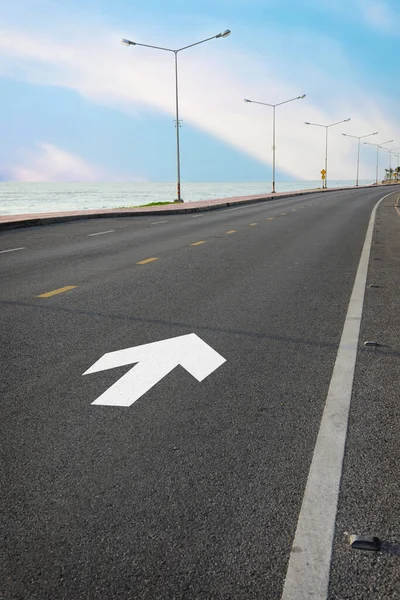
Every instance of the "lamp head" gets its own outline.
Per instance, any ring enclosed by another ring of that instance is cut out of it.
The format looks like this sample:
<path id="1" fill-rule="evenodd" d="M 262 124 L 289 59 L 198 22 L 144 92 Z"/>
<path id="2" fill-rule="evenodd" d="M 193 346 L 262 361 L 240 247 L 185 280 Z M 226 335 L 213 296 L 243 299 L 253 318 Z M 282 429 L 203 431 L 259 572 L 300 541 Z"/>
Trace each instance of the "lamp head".
<path id="1" fill-rule="evenodd" d="M 244 99 L 244 102 L 249 103 L 252 101 L 249 99 Z"/>
<path id="2" fill-rule="evenodd" d="M 308 122 L 305 122 L 306 125 L 310 125 L 312 123 Z"/>
<path id="3" fill-rule="evenodd" d="M 304 94 L 298 97 L 296 98 L 299 99 L 304 99 L 306 96 L 306 94 Z"/>
<path id="4" fill-rule="evenodd" d="M 125 39 L 121 39 L 121 42 L 120 43 L 126 46 L 135 45 L 135 42 Z"/>
<path id="5" fill-rule="evenodd" d="M 216 38 L 225 38 L 227 37 L 231 34 L 231 30 L 228 29 L 223 32 L 216 35 Z"/>

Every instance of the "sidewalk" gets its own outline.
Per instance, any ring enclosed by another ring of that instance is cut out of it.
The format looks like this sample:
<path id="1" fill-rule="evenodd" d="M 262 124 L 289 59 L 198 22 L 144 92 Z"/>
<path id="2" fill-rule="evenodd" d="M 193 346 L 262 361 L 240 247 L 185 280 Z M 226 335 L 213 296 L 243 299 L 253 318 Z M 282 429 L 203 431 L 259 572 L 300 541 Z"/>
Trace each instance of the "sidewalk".
<path id="1" fill-rule="evenodd" d="M 182 214 L 212 210 L 234 206 L 252 204 L 297 196 L 321 193 L 322 189 L 313 189 L 262 195 L 242 196 L 184 203 L 150 207 L 117 209 L 104 209 L 61 212 L 52 212 L 32 214 L 0 215 L 0 230 L 23 227 L 35 226 L 83 219 L 115 217 L 125 217 L 161 215 Z M 355 186 L 340 188 L 333 188 L 326 190 L 326 193 L 355 189 Z M 359 188 L 370 188 L 371 184 L 367 186 L 359 186 Z"/>

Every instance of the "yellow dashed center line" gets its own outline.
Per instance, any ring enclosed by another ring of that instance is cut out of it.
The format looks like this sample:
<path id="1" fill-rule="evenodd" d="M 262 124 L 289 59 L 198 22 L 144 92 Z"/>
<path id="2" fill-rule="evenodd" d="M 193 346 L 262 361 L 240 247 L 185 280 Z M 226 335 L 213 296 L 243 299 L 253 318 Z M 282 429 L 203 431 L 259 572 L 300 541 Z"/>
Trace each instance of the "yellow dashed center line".
<path id="1" fill-rule="evenodd" d="M 286 215 L 288 213 L 281 213 L 281 215 Z"/>
<path id="2" fill-rule="evenodd" d="M 156 257 L 152 257 L 138 262 L 135 264 L 142 265 L 147 264 L 157 260 L 159 259 Z"/>
<path id="3" fill-rule="evenodd" d="M 48 298 L 53 296 L 76 288 L 78 286 L 67 286 L 60 288 L 37 296 L 39 298 Z"/>
<path id="4" fill-rule="evenodd" d="M 250 223 L 250 226 L 255 226 L 259 223 Z"/>
<path id="5" fill-rule="evenodd" d="M 267 219 L 269 220 L 273 220 L 275 218 L 271 217 L 269 218 Z"/>
<path id="6" fill-rule="evenodd" d="M 191 246 L 197 246 L 205 243 L 207 242 L 202 240 L 191 244 Z"/>
<path id="7" fill-rule="evenodd" d="M 227 233 L 225 234 L 232 234 L 236 232 L 238 230 L 230 230 L 225 232 Z"/>

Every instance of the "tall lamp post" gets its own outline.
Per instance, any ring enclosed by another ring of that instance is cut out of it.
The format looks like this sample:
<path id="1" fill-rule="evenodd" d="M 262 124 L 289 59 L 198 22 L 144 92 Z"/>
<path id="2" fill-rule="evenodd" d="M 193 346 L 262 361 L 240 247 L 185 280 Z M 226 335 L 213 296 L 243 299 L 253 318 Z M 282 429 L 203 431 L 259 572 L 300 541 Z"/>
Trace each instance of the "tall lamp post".
<path id="1" fill-rule="evenodd" d="M 379 149 L 384 147 L 386 144 L 394 142 L 392 141 L 394 140 L 389 140 L 389 141 L 379 144 L 375 144 L 368 142 L 362 142 L 366 145 L 369 145 L 376 146 L 377 150 L 376 167 L 376 185 L 378 185 L 379 173 Z"/>
<path id="2" fill-rule="evenodd" d="M 329 128 L 342 123 L 350 121 L 350 118 L 347 118 L 347 119 L 327 125 L 317 124 L 315 123 L 305 122 L 306 125 L 310 125 L 315 126 L 322 127 L 326 129 L 326 134 L 325 155 L 325 178 L 323 188 L 327 189 L 327 182 L 328 170 L 327 166 L 328 162 L 328 130 Z"/>
<path id="3" fill-rule="evenodd" d="M 250 100 L 251 99 L 244 99 L 244 102 L 249 103 L 253 103 L 271 107 L 273 108 L 273 142 L 272 146 L 273 154 L 273 167 L 272 180 L 273 178 L 272 185 L 272 193 L 276 192 L 275 186 L 276 182 L 275 181 L 276 159 L 276 117 L 275 119 L 276 107 L 277 107 L 290 102 L 301 99 L 305 98 L 306 94 L 281 102 L 276 104 L 272 104 Z"/>
<path id="4" fill-rule="evenodd" d="M 140 46 L 174 53 L 175 63 L 175 94 L 176 116 L 176 138 L 177 160 L 177 197 L 175 201 L 180 203 L 183 202 L 181 195 L 180 161 L 180 149 L 179 126 L 179 105 L 178 82 L 178 53 L 189 48 L 193 47 L 213 39 L 224 38 L 228 37 L 232 31 L 228 29 L 223 32 L 216 35 L 178 49 L 173 49 L 135 42 L 127 39 L 122 39 L 121 43 L 126 46 Z"/>
<path id="5" fill-rule="evenodd" d="M 362 136 L 356 136 L 348 134 L 342 133 L 343 136 L 350 137 L 354 138 L 358 140 L 358 146 L 357 165 L 357 169 L 356 186 L 360 185 L 359 184 L 359 173 L 360 155 L 360 151 L 361 139 L 363 139 L 367 137 L 373 136 L 378 134 L 378 131 L 373 133 Z"/>

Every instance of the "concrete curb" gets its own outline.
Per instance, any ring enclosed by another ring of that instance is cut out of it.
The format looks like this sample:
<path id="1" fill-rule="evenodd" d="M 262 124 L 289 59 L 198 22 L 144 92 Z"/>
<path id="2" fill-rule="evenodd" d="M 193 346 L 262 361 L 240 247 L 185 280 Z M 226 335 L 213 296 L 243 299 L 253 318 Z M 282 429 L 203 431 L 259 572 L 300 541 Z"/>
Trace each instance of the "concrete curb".
<path id="1" fill-rule="evenodd" d="M 241 200 L 229 200 L 216 204 L 204 205 L 196 206 L 194 202 L 190 203 L 186 206 L 176 205 L 170 208 L 159 208 L 151 210 L 138 208 L 133 210 L 127 209 L 121 209 L 117 211 L 111 209 L 107 212 L 80 214 L 61 214 L 58 216 L 34 216 L 23 219 L 18 219 L 0 222 L 0 231 L 18 228 L 22 228 L 88 219 L 103 218 L 135 217 L 144 216 L 161 216 L 202 212 L 221 209 L 233 206 L 242 206 L 255 204 L 289 198 L 295 196 L 303 196 L 318 193 L 329 193 L 356 189 L 354 186 L 343 188 L 336 188 L 328 189 L 323 192 L 319 189 L 303 191 L 297 191 L 284 194 L 278 194 L 275 196 L 266 196 L 254 197 Z M 366 189 L 376 186 L 370 185 L 365 186 L 359 186 L 357 189 Z M 17 215 L 12 215 L 12 217 L 17 217 Z"/>

